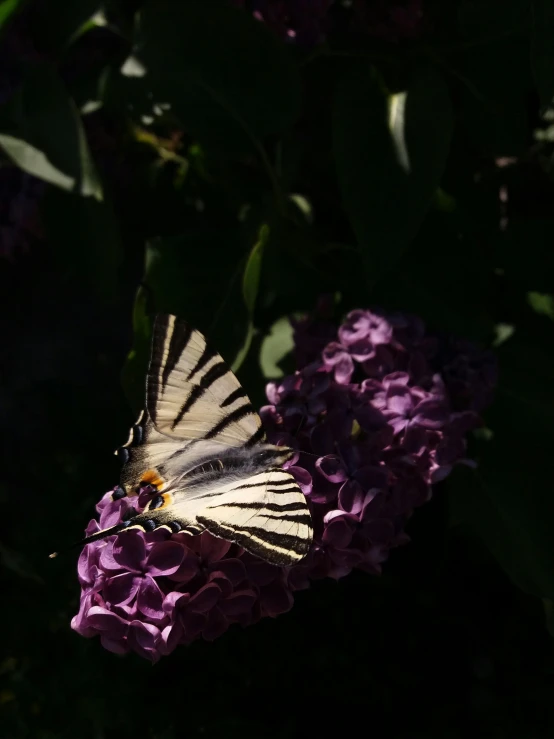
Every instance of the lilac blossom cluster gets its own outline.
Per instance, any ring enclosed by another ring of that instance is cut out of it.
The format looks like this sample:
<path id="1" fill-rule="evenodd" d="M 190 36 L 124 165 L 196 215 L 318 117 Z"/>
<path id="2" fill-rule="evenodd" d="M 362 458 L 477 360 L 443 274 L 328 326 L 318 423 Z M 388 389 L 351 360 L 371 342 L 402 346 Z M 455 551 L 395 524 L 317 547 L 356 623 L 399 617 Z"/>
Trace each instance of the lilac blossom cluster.
<path id="1" fill-rule="evenodd" d="M 82 589 L 80 609 L 71 626 L 86 638 L 99 634 L 104 647 L 119 654 L 132 651 L 153 660 L 197 638 L 216 639 L 234 622 L 246 627 L 265 616 L 276 616 L 292 608 L 294 591 L 308 587 L 310 580 L 323 577 L 341 578 L 355 568 L 378 574 L 391 549 L 409 541 L 404 527 L 416 508 L 430 499 L 433 484 L 445 479 L 455 464 L 466 463 L 466 435 L 481 423 L 479 414 L 490 401 L 497 377 L 494 357 L 468 343 L 428 336 L 421 320 L 405 315 L 357 310 L 350 313 L 338 330 L 327 319 L 309 318 L 294 323 L 295 348 L 299 371 L 267 386 L 268 404 L 259 411 L 271 441 L 288 444 L 298 452 L 288 465 L 307 498 L 314 523 L 314 544 L 305 561 L 289 569 L 268 565 L 236 546 L 205 533 L 195 537 L 159 530 L 145 534 L 135 530 L 84 547 L 77 568 Z M 101 520 L 88 523 L 87 534 L 120 522 L 134 507 L 141 511 L 149 497 L 146 488 L 138 498 L 113 501 L 107 493 L 97 507 Z"/>

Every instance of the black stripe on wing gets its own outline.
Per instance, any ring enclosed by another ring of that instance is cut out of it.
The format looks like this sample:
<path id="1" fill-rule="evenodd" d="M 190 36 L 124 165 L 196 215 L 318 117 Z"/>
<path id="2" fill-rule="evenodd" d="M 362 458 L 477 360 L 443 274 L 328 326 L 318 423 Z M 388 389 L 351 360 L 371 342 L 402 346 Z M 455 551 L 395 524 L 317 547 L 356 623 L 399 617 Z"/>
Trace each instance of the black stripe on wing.
<path id="1" fill-rule="evenodd" d="M 284 566 L 292 565 L 304 558 L 310 547 L 311 541 L 288 534 L 282 534 L 254 526 L 243 526 L 238 529 L 203 516 L 197 516 L 197 521 L 214 535 L 237 543 L 248 551 L 275 565 Z"/>
<path id="2" fill-rule="evenodd" d="M 239 387 L 229 394 L 225 400 L 220 403 L 220 407 L 225 407 L 232 404 L 237 400 L 243 398 L 248 399 L 246 392 L 240 387 Z"/>
<path id="3" fill-rule="evenodd" d="M 229 426 L 241 420 L 246 417 L 255 413 L 253 406 L 248 402 L 230 413 L 207 432 L 204 436 L 205 439 L 211 439 L 216 437 Z"/>
<path id="4" fill-rule="evenodd" d="M 260 425 L 256 432 L 252 435 L 244 445 L 246 448 L 250 448 L 263 441 L 265 441 L 266 437 L 265 432 L 262 426 Z"/>
<path id="5" fill-rule="evenodd" d="M 217 504 L 211 504 L 210 509 L 225 508 L 227 507 L 232 508 L 248 509 L 257 510 L 266 509 L 270 511 L 277 512 L 306 511 L 306 504 L 300 501 L 283 504 L 280 504 L 264 502 L 237 502 Z"/>
<path id="6" fill-rule="evenodd" d="M 177 365 L 182 354 L 187 346 L 192 334 L 192 328 L 185 322 L 179 319 L 175 319 L 169 345 L 167 357 L 162 376 L 162 390 L 166 387 L 169 377 Z M 161 344 L 157 344 L 158 348 L 161 349 L 167 330 L 169 320 L 167 316 L 164 319 L 164 333 Z"/>
<path id="7" fill-rule="evenodd" d="M 220 361 L 213 365 L 204 375 L 198 384 L 192 390 L 184 402 L 171 426 L 172 430 L 176 427 L 193 406 L 206 392 L 214 382 L 227 374 L 230 370 L 224 362 Z M 194 371 L 196 372 L 196 367 Z"/>
<path id="8" fill-rule="evenodd" d="M 202 354 L 199 359 L 195 367 L 192 369 L 187 377 L 187 381 L 191 381 L 195 374 L 201 371 L 206 364 L 212 359 L 217 356 L 215 352 L 211 349 L 207 343 L 205 343 L 204 349 Z"/>

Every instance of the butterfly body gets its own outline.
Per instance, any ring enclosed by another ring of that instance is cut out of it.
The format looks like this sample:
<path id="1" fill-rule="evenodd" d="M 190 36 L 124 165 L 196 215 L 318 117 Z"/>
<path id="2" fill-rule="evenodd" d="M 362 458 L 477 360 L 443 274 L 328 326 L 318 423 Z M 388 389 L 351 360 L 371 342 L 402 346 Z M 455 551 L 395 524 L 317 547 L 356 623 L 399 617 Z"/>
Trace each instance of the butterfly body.
<path id="1" fill-rule="evenodd" d="M 309 549 L 313 534 L 310 513 L 304 496 L 292 475 L 281 467 L 295 455 L 292 449 L 271 444 L 266 441 L 260 419 L 234 375 L 219 355 L 209 348 L 203 335 L 175 316 L 158 316 L 154 325 L 152 353 L 147 379 L 146 408 L 132 428 L 128 442 L 116 452 L 123 460 L 121 486 L 114 496 L 135 495 L 147 484 L 157 492 L 143 511 L 118 525 L 89 536 L 84 543 L 134 528 L 149 531 L 161 527 L 194 535 L 206 530 L 217 536 L 239 544 L 252 553 L 274 564 L 289 565 L 301 560 Z"/>

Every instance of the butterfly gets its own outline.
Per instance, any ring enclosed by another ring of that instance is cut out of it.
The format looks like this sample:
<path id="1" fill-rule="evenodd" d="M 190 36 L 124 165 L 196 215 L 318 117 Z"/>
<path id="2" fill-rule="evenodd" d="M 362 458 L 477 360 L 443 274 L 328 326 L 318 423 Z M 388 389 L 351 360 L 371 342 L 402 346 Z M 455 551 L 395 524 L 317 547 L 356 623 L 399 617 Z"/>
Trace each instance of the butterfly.
<path id="1" fill-rule="evenodd" d="M 79 543 L 84 544 L 132 529 L 148 532 L 159 528 L 196 535 L 204 531 L 239 545 L 249 552 L 275 565 L 291 565 L 303 559 L 309 550 L 313 536 L 312 521 L 305 497 L 291 473 L 281 467 L 295 455 L 293 449 L 268 443 L 260 419 L 236 377 L 218 353 L 212 350 L 201 333 L 173 315 L 158 315 L 154 321 L 151 354 L 146 383 L 146 407 L 132 428 L 127 443 L 116 452 L 123 460 L 120 483 L 113 495 L 114 499 L 137 494 L 142 487 L 150 485 L 156 492 L 143 511 L 116 525 L 92 534 Z"/>

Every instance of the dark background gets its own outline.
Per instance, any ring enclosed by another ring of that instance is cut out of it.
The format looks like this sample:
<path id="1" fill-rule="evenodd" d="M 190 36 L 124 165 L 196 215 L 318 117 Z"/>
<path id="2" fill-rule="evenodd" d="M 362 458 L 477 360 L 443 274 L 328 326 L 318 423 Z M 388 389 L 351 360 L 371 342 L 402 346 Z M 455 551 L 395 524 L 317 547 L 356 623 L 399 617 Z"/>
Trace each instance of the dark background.
<path id="1" fill-rule="evenodd" d="M 320 15 L 305 2 L 296 4 L 297 42 L 284 42 L 279 24 L 253 22 L 249 12 L 270 2 L 233 10 L 227 2 L 147 4 L 140 31 L 132 23 L 138 3 L 108 3 L 108 28 L 86 23 L 101 4 L 76 2 L 0 3 L 2 73 L 0 211 L 2 505 L 0 544 L 2 566 L 0 736 L 46 739 L 119 737 L 369 735 L 400 737 L 548 737 L 554 729 L 554 664 L 551 637 L 554 579 L 552 452 L 554 404 L 554 262 L 548 105 L 554 92 L 554 11 L 547 0 L 424 2 L 416 22 L 399 21 L 386 4 L 357 2 L 350 11 L 337 3 Z M 380 578 L 357 572 L 338 582 L 325 580 L 298 594 L 292 612 L 243 630 L 236 626 L 213 643 L 197 642 L 152 665 L 134 655 L 119 658 L 69 630 L 79 597 L 74 554 L 51 561 L 47 553 L 81 534 L 102 494 L 117 482 L 118 464 L 112 451 L 124 441 L 140 401 L 151 311 L 177 312 L 205 332 L 232 362 L 253 325 L 257 331 L 238 376 L 259 406 L 266 380 L 258 359 L 261 345 L 275 319 L 314 307 L 319 294 L 340 292 L 339 312 L 376 305 L 420 314 L 430 329 L 471 339 L 497 352 L 501 378 L 494 402 L 484 417 L 488 432 L 470 440 L 480 471 L 457 470 L 408 524 L 412 543 L 393 552 Z M 412 168 L 409 177 L 400 169 L 386 124 L 383 85 L 392 93 L 408 90 L 407 143 Z M 17 159 L 13 139 L 45 153 L 56 172 L 73 178 L 72 193 L 41 166 Z M 130 78 L 118 72 L 136 42 L 148 71 L 144 77 Z M 312 209 L 309 219 L 287 196 L 304 195 Z M 148 123 L 140 117 L 161 102 L 172 105 Z M 262 272 L 251 262 L 263 226 Z M 78 141 L 82 130 L 94 167 Z M 86 194 L 101 186 L 102 201 Z M 244 301 L 244 282 L 256 306 Z"/>

